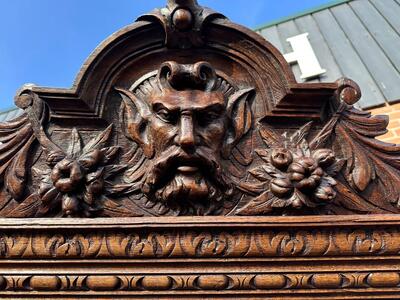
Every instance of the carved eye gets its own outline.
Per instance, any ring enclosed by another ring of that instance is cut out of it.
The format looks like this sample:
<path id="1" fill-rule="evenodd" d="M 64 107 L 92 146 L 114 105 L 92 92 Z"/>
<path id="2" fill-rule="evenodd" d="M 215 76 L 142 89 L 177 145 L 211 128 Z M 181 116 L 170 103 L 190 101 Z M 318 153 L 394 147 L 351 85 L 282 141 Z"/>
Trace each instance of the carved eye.
<path id="1" fill-rule="evenodd" d="M 221 114 L 213 111 L 208 111 L 210 112 L 206 112 L 200 113 L 197 115 L 198 123 L 201 126 L 206 126 L 216 120 L 219 119 L 220 115 Z"/>
<path id="2" fill-rule="evenodd" d="M 165 109 L 159 109 L 161 110 L 157 111 L 157 116 L 163 121 L 169 123 L 176 123 L 176 114 L 173 113 Z"/>

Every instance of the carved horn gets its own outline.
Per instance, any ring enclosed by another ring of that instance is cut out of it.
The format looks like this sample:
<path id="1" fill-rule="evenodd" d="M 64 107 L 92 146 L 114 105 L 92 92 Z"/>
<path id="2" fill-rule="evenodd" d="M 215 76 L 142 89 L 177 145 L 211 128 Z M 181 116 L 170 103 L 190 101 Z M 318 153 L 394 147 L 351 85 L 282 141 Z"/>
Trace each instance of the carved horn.
<path id="1" fill-rule="evenodd" d="M 193 66 L 193 74 L 196 80 L 198 80 L 199 84 L 204 85 L 206 91 L 211 91 L 215 86 L 217 77 L 214 68 L 207 62 L 199 62 L 194 65 Z"/>
<path id="2" fill-rule="evenodd" d="M 158 73 L 158 78 L 160 83 L 163 88 L 173 88 L 179 90 L 186 88 L 198 88 L 202 89 L 206 91 L 211 91 L 215 86 L 217 78 L 216 73 L 213 67 L 207 62 L 198 62 L 195 64 L 184 65 L 173 61 L 162 63 Z"/>

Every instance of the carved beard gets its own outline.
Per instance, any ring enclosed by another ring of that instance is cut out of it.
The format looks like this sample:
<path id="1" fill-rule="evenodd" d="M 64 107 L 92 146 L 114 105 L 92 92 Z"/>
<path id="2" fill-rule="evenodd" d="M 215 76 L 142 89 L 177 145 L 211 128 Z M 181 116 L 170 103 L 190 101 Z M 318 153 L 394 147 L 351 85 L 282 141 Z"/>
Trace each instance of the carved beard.
<path id="1" fill-rule="evenodd" d="M 145 180 L 142 190 L 149 198 L 161 203 L 181 215 L 208 215 L 218 213 L 223 206 L 224 200 L 231 196 L 232 190 L 223 174 L 220 164 L 216 160 L 214 155 L 204 147 L 197 147 L 195 153 L 188 154 L 177 147 L 171 147 L 157 158 Z M 188 174 L 177 169 L 181 166 L 192 166 L 198 169 L 195 173 Z"/>

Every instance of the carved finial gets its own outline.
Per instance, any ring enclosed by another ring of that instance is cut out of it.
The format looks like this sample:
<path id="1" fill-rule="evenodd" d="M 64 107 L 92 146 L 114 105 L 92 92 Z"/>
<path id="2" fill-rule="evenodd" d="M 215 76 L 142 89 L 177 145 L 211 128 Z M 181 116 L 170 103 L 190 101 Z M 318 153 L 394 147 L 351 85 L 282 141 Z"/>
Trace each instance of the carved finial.
<path id="1" fill-rule="evenodd" d="M 189 7 L 192 6 L 198 6 L 198 4 L 196 0 L 168 0 L 167 6 L 174 6 L 176 5 Z"/>
<path id="2" fill-rule="evenodd" d="M 193 24 L 193 18 L 192 13 L 187 9 L 183 8 L 179 8 L 173 13 L 172 18 L 172 22 L 176 29 L 182 31 L 187 30 L 191 28 Z"/>
<path id="3" fill-rule="evenodd" d="M 138 18 L 139 21 L 148 21 L 152 22 L 157 21 L 163 25 L 165 32 L 165 43 L 168 48 L 179 48 L 186 49 L 196 47 L 202 47 L 205 41 L 203 40 L 202 30 L 205 24 L 216 18 L 225 18 L 224 16 L 209 9 L 199 5 L 196 0 L 168 0 L 166 8 L 164 8 Z"/>

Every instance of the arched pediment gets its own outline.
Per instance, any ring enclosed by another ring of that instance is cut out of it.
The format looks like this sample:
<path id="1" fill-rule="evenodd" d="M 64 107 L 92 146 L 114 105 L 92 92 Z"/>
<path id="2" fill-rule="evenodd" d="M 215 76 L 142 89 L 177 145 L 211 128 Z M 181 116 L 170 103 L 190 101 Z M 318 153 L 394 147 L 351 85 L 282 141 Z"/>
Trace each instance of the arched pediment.
<path id="1" fill-rule="evenodd" d="M 0 125 L 0 135 L 3 145 L 0 149 L 0 173 L 4 197 L 0 217 L 87 216 L 237 215 L 397 213 L 400 196 L 396 183 L 400 180 L 398 146 L 381 143 L 374 138 L 385 131 L 387 120 L 358 111 L 351 106 L 360 99 L 361 92 L 356 84 L 347 78 L 328 84 L 314 84 L 297 83 L 287 62 L 279 51 L 253 31 L 231 22 L 221 14 L 200 6 L 193 0 L 171 1 L 164 8 L 156 10 L 110 36 L 95 50 L 84 64 L 71 89 L 56 89 L 32 86 L 21 89 L 16 97 L 16 103 L 26 113 L 14 121 Z"/>

